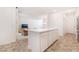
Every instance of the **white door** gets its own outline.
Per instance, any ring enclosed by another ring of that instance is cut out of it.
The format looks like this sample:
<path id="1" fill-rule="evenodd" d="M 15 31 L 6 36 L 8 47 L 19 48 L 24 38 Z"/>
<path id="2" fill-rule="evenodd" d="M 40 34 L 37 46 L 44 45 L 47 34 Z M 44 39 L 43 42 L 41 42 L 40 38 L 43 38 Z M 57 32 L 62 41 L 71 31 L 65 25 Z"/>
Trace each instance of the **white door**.
<path id="1" fill-rule="evenodd" d="M 64 17 L 64 33 L 70 33 L 75 34 L 76 32 L 75 27 L 76 29 L 76 21 L 75 16 L 70 14 L 70 15 Z"/>

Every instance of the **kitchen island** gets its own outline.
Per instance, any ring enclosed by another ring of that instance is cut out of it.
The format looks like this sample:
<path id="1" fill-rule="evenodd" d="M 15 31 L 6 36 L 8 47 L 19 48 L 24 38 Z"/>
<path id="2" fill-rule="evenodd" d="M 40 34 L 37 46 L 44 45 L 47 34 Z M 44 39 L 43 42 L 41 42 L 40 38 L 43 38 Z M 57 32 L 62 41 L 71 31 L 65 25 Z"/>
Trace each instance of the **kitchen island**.
<path id="1" fill-rule="evenodd" d="M 43 52 L 44 51 L 52 44 L 58 39 L 58 32 L 57 28 L 42 28 L 40 29 L 29 29 L 28 33 L 29 31 L 28 40 L 28 46 L 32 51 L 33 52 Z"/>

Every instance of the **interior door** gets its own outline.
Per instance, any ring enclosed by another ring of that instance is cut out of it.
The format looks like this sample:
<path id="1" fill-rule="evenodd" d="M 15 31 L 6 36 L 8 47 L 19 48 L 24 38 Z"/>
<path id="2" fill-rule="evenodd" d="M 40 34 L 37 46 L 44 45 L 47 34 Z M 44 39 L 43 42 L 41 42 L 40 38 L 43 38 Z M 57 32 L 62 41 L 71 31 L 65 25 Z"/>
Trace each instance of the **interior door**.
<path id="1" fill-rule="evenodd" d="M 76 34 L 76 28 L 75 30 L 76 26 L 76 20 L 74 15 L 70 14 L 70 15 L 65 16 L 64 21 L 64 33 L 69 33 Z"/>

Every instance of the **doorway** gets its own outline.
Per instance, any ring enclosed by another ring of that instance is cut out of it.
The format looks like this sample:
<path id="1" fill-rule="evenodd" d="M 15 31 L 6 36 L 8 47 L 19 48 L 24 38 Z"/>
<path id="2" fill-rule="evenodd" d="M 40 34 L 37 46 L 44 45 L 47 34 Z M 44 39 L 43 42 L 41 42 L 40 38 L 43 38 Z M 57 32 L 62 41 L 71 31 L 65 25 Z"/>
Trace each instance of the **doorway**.
<path id="1" fill-rule="evenodd" d="M 22 52 L 25 51 L 23 52 L 28 52 L 28 24 L 26 23 L 21 22 L 22 20 L 22 16 L 23 16 L 20 9 L 18 8 L 16 8 L 16 14 L 17 18 L 16 23 L 17 24 L 16 29 L 16 35 L 17 33 L 16 38 L 16 51 Z"/>
<path id="2" fill-rule="evenodd" d="M 76 35 L 76 13 L 75 15 L 73 11 L 72 13 L 67 13 L 64 15 L 63 26 L 64 30 L 64 34 L 68 33 Z"/>

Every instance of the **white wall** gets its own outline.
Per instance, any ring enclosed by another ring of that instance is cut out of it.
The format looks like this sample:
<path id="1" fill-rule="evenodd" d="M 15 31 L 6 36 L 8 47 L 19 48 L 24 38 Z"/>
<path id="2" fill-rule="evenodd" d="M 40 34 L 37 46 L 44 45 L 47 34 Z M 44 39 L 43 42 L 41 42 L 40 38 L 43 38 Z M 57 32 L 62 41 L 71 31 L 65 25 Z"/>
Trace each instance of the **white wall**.
<path id="1" fill-rule="evenodd" d="M 47 20 L 47 15 L 36 16 L 36 17 L 26 15 L 26 14 L 19 13 L 19 19 L 20 21 L 19 25 L 23 24 L 24 23 L 29 25 L 29 28 L 38 27 L 38 28 L 41 27 L 47 27 L 47 22 L 48 18 Z M 37 25 L 36 26 L 36 24 L 37 24 Z"/>
<path id="2" fill-rule="evenodd" d="M 10 7 L 5 7 L 1 8 L 0 6 L 0 45 L 5 44 L 12 42 L 14 42 L 16 39 L 16 8 Z"/>
<path id="3" fill-rule="evenodd" d="M 56 18 L 57 18 L 55 13 L 49 13 L 48 16 L 48 26 L 51 27 L 57 27 L 57 22 Z"/>
<path id="4" fill-rule="evenodd" d="M 20 21 L 19 25 L 24 23 L 29 24 L 27 23 L 31 20 L 29 20 L 29 16 L 25 14 L 19 13 L 19 23 Z"/>
<path id="5" fill-rule="evenodd" d="M 69 33 L 76 34 L 76 21 L 78 12 L 74 12 L 77 11 L 77 10 L 70 9 L 72 10 L 68 10 L 61 12 L 50 13 L 49 16 L 49 17 L 48 21 L 49 19 L 48 24 L 50 27 L 57 27 L 59 32 L 59 35 L 62 36 L 66 33 Z"/>
<path id="6" fill-rule="evenodd" d="M 48 27 L 48 14 L 43 14 L 45 15 L 41 15 L 41 17 L 43 20 L 43 27 L 46 28 Z"/>
<path id="7" fill-rule="evenodd" d="M 76 12 L 75 11 L 77 10 L 73 11 L 72 10 L 69 12 L 64 13 L 64 34 L 67 33 L 77 34 L 76 33 L 76 18 L 77 20 L 76 16 Z"/>
<path id="8" fill-rule="evenodd" d="M 61 12 L 55 12 L 57 13 L 53 13 L 49 14 L 48 22 L 48 26 L 51 27 L 57 27 L 58 29 L 59 35 L 62 36 L 63 36 L 63 13 Z"/>
<path id="9" fill-rule="evenodd" d="M 57 23 L 59 34 L 61 36 L 63 36 L 63 13 L 61 13 L 63 12 L 59 13 L 57 19 Z"/>

